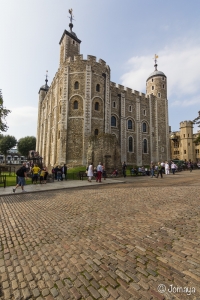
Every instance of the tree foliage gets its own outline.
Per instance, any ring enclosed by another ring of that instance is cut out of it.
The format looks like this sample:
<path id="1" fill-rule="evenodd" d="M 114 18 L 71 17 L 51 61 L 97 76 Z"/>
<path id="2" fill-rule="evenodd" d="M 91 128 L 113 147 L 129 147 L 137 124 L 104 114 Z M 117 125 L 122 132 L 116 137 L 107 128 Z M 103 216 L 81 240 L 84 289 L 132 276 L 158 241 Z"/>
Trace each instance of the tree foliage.
<path id="1" fill-rule="evenodd" d="M 18 151 L 22 154 L 20 155 L 27 156 L 28 156 L 29 151 L 31 150 L 35 150 L 36 144 L 36 138 L 33 136 L 29 136 L 19 139 L 18 144 Z"/>
<path id="2" fill-rule="evenodd" d="M 7 109 L 3 106 L 3 97 L 1 89 L 0 92 L 0 132 L 6 132 L 8 128 L 7 124 L 6 123 L 5 119 L 7 116 L 11 111 Z"/>
<path id="3" fill-rule="evenodd" d="M 197 126 L 200 127 L 200 111 L 198 112 L 199 114 L 193 121 L 193 124 L 199 125 Z M 197 137 L 194 141 L 195 144 L 198 144 L 200 141 L 200 135 L 198 136 Z"/>
<path id="4" fill-rule="evenodd" d="M 16 146 L 17 142 L 16 138 L 14 136 L 6 135 L 4 136 L 2 137 L 1 135 L 0 140 L 0 153 L 5 155 L 6 158 L 7 155 L 7 151 Z"/>

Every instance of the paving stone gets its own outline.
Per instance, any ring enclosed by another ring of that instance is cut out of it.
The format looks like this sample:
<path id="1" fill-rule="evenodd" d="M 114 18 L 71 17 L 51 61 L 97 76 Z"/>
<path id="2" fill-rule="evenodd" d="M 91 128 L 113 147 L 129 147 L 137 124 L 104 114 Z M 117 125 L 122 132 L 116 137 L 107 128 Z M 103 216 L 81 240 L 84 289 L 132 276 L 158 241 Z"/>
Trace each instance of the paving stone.
<path id="1" fill-rule="evenodd" d="M 100 298 L 101 295 L 99 293 L 94 287 L 90 286 L 89 285 L 88 290 L 91 294 L 94 299 L 96 299 Z"/>
<path id="2" fill-rule="evenodd" d="M 24 298 L 24 300 L 30 299 L 31 298 L 31 294 L 28 288 L 24 288 L 23 290 L 22 288 L 22 294 Z"/>

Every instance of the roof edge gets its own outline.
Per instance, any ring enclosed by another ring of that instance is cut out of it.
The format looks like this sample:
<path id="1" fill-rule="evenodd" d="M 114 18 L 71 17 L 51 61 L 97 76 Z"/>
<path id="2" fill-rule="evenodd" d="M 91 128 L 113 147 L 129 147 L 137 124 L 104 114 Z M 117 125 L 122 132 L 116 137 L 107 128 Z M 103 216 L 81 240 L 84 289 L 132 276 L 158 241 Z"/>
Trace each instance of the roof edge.
<path id="1" fill-rule="evenodd" d="M 60 40 L 59 44 L 61 44 L 62 41 L 65 35 L 65 34 L 72 38 L 73 39 L 80 44 L 81 42 L 81 40 L 80 40 L 75 36 L 66 30 L 64 30 L 63 34 Z"/>

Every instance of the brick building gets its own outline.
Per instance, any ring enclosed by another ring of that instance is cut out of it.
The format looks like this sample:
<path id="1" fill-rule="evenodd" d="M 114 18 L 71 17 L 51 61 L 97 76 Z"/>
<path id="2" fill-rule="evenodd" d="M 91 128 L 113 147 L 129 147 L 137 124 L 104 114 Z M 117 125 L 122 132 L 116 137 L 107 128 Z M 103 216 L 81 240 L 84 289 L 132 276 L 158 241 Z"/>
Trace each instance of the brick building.
<path id="1" fill-rule="evenodd" d="M 107 169 L 119 168 L 124 160 L 129 165 L 148 165 L 152 161 L 166 160 L 170 159 L 169 140 L 167 85 L 167 76 L 162 72 L 157 70 L 157 65 L 155 57 L 155 69 L 148 77 L 146 81 L 146 94 L 122 86 L 111 81 L 110 68 L 103 59 L 97 61 L 95 56 L 88 55 L 86 60 L 80 53 L 80 40 L 72 30 L 74 24 L 70 23 L 70 31 L 65 30 L 60 40 L 60 61 L 58 70 L 50 86 L 46 84 L 40 88 L 39 93 L 37 137 L 36 149 L 44 159 L 44 163 L 50 168 L 56 164 L 81 165 L 86 165 L 92 160 L 96 166 L 99 160 L 104 163 Z"/>

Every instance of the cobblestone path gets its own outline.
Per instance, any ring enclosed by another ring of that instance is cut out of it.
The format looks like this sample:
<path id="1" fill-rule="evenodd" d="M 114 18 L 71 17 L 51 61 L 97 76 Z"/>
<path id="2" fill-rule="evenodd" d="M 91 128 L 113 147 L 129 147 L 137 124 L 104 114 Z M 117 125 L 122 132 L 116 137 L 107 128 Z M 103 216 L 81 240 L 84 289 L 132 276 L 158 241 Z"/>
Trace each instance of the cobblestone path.
<path id="1" fill-rule="evenodd" d="M 23 194 L 0 197 L 0 218 L 0 299 L 35 299 L 39 300 L 84 299 L 117 299 L 121 300 L 132 299 L 192 299 L 200 299 L 200 220 L 199 216 L 200 208 L 200 186 L 167 186 L 134 188 L 125 184 L 117 188 L 114 186 L 91 189 L 54 191 L 35 194 Z M 186 290 L 174 290 L 178 287 L 196 288 L 191 295 L 187 295 Z M 161 283 L 167 288 L 165 293 L 159 293 L 158 287 Z M 172 284 L 174 288 L 173 293 L 169 291 Z"/>

